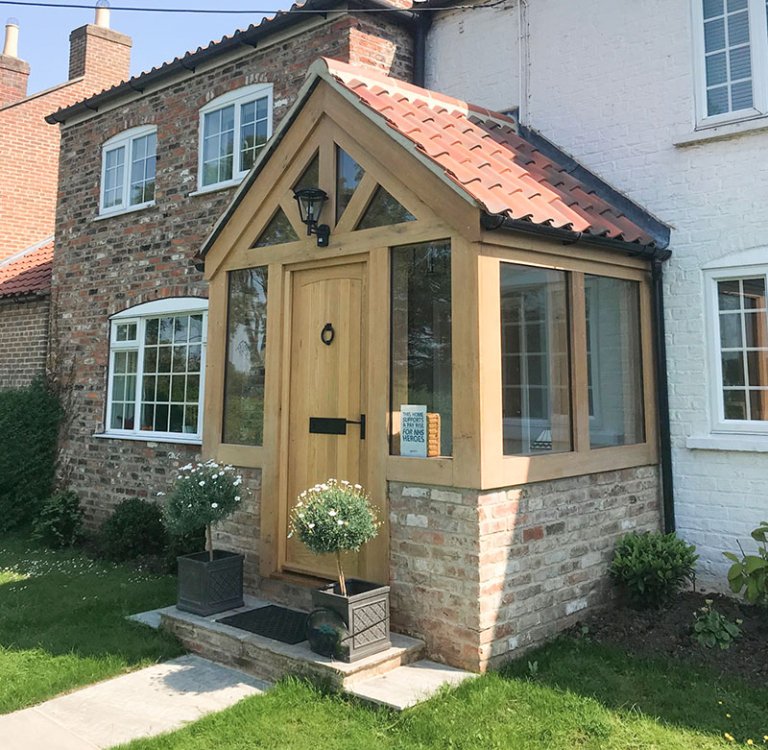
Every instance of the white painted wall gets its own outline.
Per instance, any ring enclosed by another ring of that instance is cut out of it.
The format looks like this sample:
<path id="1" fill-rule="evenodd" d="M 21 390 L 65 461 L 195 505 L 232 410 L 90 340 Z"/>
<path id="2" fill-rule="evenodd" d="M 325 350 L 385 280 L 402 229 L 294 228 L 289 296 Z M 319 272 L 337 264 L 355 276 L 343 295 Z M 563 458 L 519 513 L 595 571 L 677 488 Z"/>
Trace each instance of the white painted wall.
<path id="1" fill-rule="evenodd" d="M 680 535 L 699 547 L 701 582 L 724 589 L 727 566 L 721 551 L 737 549 L 737 539 L 750 548 L 749 531 L 768 515 L 768 436 L 752 441 L 761 451 L 706 450 L 687 448 L 688 439 L 710 435 L 710 412 L 702 266 L 714 260 L 745 249 L 762 247 L 768 264 L 768 119 L 751 123 L 761 129 L 714 139 L 676 146 L 695 135 L 692 14 L 690 0 L 528 0 L 521 27 L 528 30 L 528 52 L 521 40 L 518 0 L 511 0 L 504 6 L 485 10 L 453 11 L 436 18 L 431 32 L 427 70 L 429 86 L 494 109 L 519 104 L 523 121 L 549 138 L 597 174 L 673 227 L 671 247 L 674 255 L 666 267 L 666 317 L 677 522 Z"/>

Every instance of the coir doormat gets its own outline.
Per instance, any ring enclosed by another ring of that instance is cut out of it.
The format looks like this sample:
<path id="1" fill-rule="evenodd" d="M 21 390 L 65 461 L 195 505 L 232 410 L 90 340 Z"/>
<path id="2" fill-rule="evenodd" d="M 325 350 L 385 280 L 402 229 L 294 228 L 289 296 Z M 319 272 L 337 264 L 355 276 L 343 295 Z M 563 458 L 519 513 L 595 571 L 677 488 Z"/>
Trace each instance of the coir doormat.
<path id="1" fill-rule="evenodd" d="M 217 620 L 220 623 L 241 629 L 275 640 L 293 645 L 306 640 L 306 634 L 307 614 L 275 605 L 268 605 Z"/>

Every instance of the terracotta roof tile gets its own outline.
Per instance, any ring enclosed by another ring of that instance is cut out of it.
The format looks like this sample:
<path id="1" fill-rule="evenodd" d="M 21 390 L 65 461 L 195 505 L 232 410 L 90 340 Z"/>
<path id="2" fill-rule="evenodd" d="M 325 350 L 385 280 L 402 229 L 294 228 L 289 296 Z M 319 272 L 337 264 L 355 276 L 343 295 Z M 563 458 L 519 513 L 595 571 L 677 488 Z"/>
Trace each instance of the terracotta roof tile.
<path id="1" fill-rule="evenodd" d="M 32 247 L 20 254 L 12 257 L 0 263 L 0 297 L 21 296 L 35 294 L 39 295 L 47 293 L 50 289 L 54 242 L 50 239 L 43 243 Z"/>
<path id="2" fill-rule="evenodd" d="M 373 112 L 384 118 L 390 127 L 410 141 L 485 211 L 512 219 L 645 245 L 656 244 L 652 236 L 569 172 L 569 164 L 559 164 L 517 133 L 515 121 L 507 116 L 370 71 L 364 72 L 347 64 L 325 59 L 329 73 Z"/>

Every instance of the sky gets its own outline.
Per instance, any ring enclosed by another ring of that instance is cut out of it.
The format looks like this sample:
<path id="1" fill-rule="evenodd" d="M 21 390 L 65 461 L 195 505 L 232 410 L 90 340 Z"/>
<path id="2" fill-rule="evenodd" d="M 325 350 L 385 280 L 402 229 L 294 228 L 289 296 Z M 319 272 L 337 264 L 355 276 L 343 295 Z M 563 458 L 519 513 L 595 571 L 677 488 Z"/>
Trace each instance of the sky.
<path id="1" fill-rule="evenodd" d="M 260 20 L 264 15 L 253 11 L 287 9 L 291 4 L 290 0 L 160 0 L 111 0 L 111 28 L 132 37 L 131 74 L 135 75 L 209 43 Z M 74 29 L 94 21 L 94 10 L 90 8 L 41 8 L 2 3 L 0 9 L 3 30 L 9 17 L 19 21 L 19 57 L 31 65 L 28 93 L 35 93 L 67 80 L 69 53 L 69 33 Z M 193 9 L 219 8 L 243 11 L 236 14 L 221 14 L 133 12 L 114 10 L 115 6 Z M 68 3 L 86 5 L 92 0 L 40 0 L 60 6 Z"/>

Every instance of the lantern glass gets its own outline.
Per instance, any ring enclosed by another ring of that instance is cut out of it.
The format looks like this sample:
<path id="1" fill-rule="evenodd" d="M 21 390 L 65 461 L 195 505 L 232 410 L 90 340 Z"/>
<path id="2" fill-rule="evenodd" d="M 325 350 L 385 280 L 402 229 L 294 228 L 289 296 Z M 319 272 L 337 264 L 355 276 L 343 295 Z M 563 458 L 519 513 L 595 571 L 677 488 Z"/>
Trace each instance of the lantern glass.
<path id="1" fill-rule="evenodd" d="M 295 191 L 294 196 L 297 201 L 302 222 L 309 226 L 316 224 L 322 211 L 322 207 L 328 196 L 324 191 L 316 188 L 304 188 Z"/>

